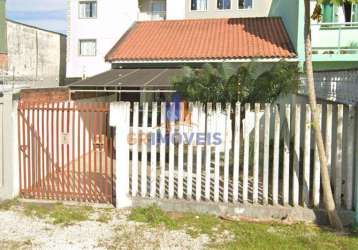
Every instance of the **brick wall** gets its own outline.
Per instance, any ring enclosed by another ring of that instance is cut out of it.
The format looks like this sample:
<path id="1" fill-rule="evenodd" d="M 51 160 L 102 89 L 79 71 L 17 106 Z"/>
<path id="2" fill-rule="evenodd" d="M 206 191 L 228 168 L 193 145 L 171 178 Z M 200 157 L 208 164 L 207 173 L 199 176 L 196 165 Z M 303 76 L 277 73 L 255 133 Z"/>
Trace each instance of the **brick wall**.
<path id="1" fill-rule="evenodd" d="M 70 100 L 70 94 L 69 89 L 65 88 L 56 88 L 54 89 L 32 89 L 22 90 L 20 93 L 20 102 L 23 104 L 41 104 L 59 102 L 66 101 Z"/>

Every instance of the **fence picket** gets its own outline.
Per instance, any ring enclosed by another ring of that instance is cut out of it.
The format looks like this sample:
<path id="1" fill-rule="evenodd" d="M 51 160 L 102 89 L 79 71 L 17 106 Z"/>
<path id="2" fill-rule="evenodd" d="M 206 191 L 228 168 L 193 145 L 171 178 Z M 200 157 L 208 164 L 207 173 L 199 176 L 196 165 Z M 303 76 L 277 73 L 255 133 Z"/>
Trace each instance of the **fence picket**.
<path id="1" fill-rule="evenodd" d="M 295 125 L 294 133 L 295 131 L 294 142 L 294 146 L 293 175 L 293 195 L 292 193 L 293 199 L 293 205 L 298 207 L 299 203 L 299 191 L 300 163 L 300 146 L 301 130 L 300 125 L 301 127 L 301 106 L 296 104 L 295 109 L 295 115 L 294 119 Z"/>
<path id="2" fill-rule="evenodd" d="M 233 202 L 238 202 L 239 196 L 238 198 L 239 190 L 239 171 L 240 151 L 240 140 L 241 120 L 241 112 L 240 114 L 241 104 L 239 103 L 236 104 L 235 117 L 235 121 L 234 146 L 234 156 L 233 177 Z"/>
<path id="3" fill-rule="evenodd" d="M 205 198 L 208 202 L 210 200 L 210 196 L 211 178 L 211 143 L 207 143 L 206 145 L 205 170 Z M 207 125 L 206 129 L 207 135 L 213 136 L 212 135 L 212 103 L 208 103 L 207 106 Z"/>
<path id="4" fill-rule="evenodd" d="M 227 203 L 228 202 L 229 190 L 229 170 L 230 158 L 230 154 L 231 140 L 230 142 L 231 134 L 231 121 L 230 117 L 231 113 L 231 105 L 227 103 L 226 108 L 226 115 L 225 130 L 225 134 L 224 159 L 224 190 L 223 201 Z"/>
<path id="5" fill-rule="evenodd" d="M 215 145 L 215 158 L 214 183 L 214 200 L 215 202 L 219 202 L 219 190 L 220 170 L 220 145 Z M 214 119 L 216 123 L 216 131 L 218 131 L 218 129 L 220 126 L 219 117 L 221 113 L 221 104 L 217 102 L 216 107 L 215 117 Z"/>
<path id="6" fill-rule="evenodd" d="M 259 142 L 260 130 L 260 118 L 259 114 L 260 110 L 260 104 L 255 103 L 255 118 L 254 137 L 254 154 L 253 173 L 253 203 L 257 204 L 258 200 L 258 193 L 259 173 L 259 154 L 260 146 Z"/>
<path id="7" fill-rule="evenodd" d="M 165 153 L 166 147 L 166 141 L 161 140 L 160 147 L 160 175 L 159 194 L 160 198 L 163 199 L 165 195 L 165 180 L 166 176 L 165 172 L 166 168 L 165 169 L 166 161 L 165 162 L 166 155 L 166 151 Z M 161 121 L 160 132 L 160 136 L 165 138 L 166 132 L 166 103 L 162 102 L 164 103 L 161 103 Z"/>
<path id="8" fill-rule="evenodd" d="M 151 151 L 151 163 L 150 192 L 150 196 L 151 198 L 155 198 L 156 194 L 156 190 L 157 162 L 157 140 L 153 141 L 151 137 L 154 136 L 155 140 L 157 136 L 156 130 L 157 128 L 157 103 L 152 103 L 152 122 L 151 126 L 152 130 L 150 135 Z"/>
<path id="9" fill-rule="evenodd" d="M 192 199 L 192 180 L 193 162 L 193 141 L 191 141 L 188 145 L 187 167 L 187 199 Z M 191 113 L 191 118 L 193 122 L 194 120 L 194 115 L 195 109 L 193 103 L 189 103 L 189 110 Z M 193 124 L 193 128 L 197 125 Z M 192 130 L 191 132 L 193 132 Z"/>
<path id="10" fill-rule="evenodd" d="M 170 103 L 170 122 L 169 120 L 170 125 L 169 144 L 169 199 L 173 199 L 174 197 L 174 173 L 175 149 L 174 139 L 175 129 L 175 105 L 174 103 Z"/>
<path id="11" fill-rule="evenodd" d="M 141 144 L 141 197 L 145 197 L 147 193 L 147 141 L 142 139 Z M 147 134 L 148 118 L 148 103 L 144 103 L 143 106 L 143 116 L 142 125 L 141 138 L 146 138 Z"/>
<path id="12" fill-rule="evenodd" d="M 202 142 L 197 142 L 196 149 L 197 149 L 196 154 L 196 179 L 195 177 L 196 183 L 196 201 L 200 201 L 201 199 L 201 190 L 202 168 L 202 151 L 203 145 L 202 147 Z M 198 104 L 198 114 L 197 118 L 198 130 L 198 134 L 201 134 L 202 132 L 202 127 L 204 115 L 203 108 L 202 104 Z M 199 137 L 200 136 L 197 136 L 197 140 Z"/>
<path id="13" fill-rule="evenodd" d="M 132 148 L 132 195 L 133 197 L 137 196 L 138 190 L 138 146 L 139 142 L 134 142 Z M 134 102 L 133 113 L 133 135 L 137 137 L 139 133 L 138 134 L 139 114 L 139 104 L 137 101 L 135 104 Z"/>
<path id="14" fill-rule="evenodd" d="M 270 124 L 271 116 L 270 118 L 271 112 L 271 105 L 269 104 L 265 104 L 265 109 L 264 136 L 264 157 L 263 162 L 264 160 L 263 179 L 263 203 L 264 205 L 268 204 L 268 198 L 269 178 L 269 170 L 270 158 L 269 154 L 270 150 Z"/>
<path id="15" fill-rule="evenodd" d="M 326 107 L 327 112 L 326 119 L 326 139 L 325 143 L 327 160 L 327 165 L 330 177 L 332 180 L 332 104 L 327 104 Z"/>
<path id="16" fill-rule="evenodd" d="M 273 205 L 277 205 L 278 203 L 278 195 L 279 185 L 278 187 L 279 181 L 279 160 L 280 140 L 280 115 L 279 108 L 276 104 L 274 108 L 275 116 L 275 126 L 274 143 L 273 170 L 272 179 L 273 177 L 272 183 L 272 187 Z"/>
<path id="17" fill-rule="evenodd" d="M 348 119 L 348 127 L 347 132 L 348 136 L 347 155 L 346 154 L 347 160 L 346 181 L 346 195 L 345 193 L 346 201 L 346 209 L 351 210 L 353 206 L 353 172 L 354 158 L 354 154 L 351 153 L 354 152 L 354 135 L 353 137 L 355 130 L 355 111 L 353 106 L 349 104 Z"/>
<path id="18" fill-rule="evenodd" d="M 316 207 L 318 207 L 320 202 L 320 162 L 318 152 L 318 148 L 316 143 L 315 141 L 314 154 L 314 160 L 313 187 L 313 205 Z M 318 104 L 317 107 L 317 111 L 319 115 L 319 126 L 322 127 L 322 114 L 321 116 L 322 110 L 322 106 Z"/>
<path id="19" fill-rule="evenodd" d="M 290 138 L 291 134 L 290 132 L 291 110 L 291 106 L 289 105 L 285 105 L 285 120 L 284 118 L 285 123 L 284 140 L 284 147 L 283 164 L 284 168 L 283 173 L 283 202 L 285 206 L 287 206 L 289 202 L 289 196 L 290 178 L 290 174 L 289 176 L 290 170 Z"/>
<path id="20" fill-rule="evenodd" d="M 304 206 L 307 207 L 310 205 L 310 176 L 311 154 L 311 110 L 309 105 L 307 103 L 305 111 L 305 131 L 304 152 L 304 156 L 303 179 L 304 177 L 303 186 L 303 195 L 302 199 L 304 203 Z"/>
<path id="21" fill-rule="evenodd" d="M 248 187 L 249 163 L 249 155 L 250 135 L 250 131 L 248 131 L 248 119 L 250 111 L 250 104 L 245 104 L 245 112 L 244 137 L 244 155 L 243 180 L 243 203 L 247 203 L 248 199 Z"/>
<path id="22" fill-rule="evenodd" d="M 182 139 L 178 142 L 178 198 L 181 199 L 183 198 L 183 176 L 184 152 L 184 138 L 180 138 Z M 182 136 L 184 132 L 184 103 L 180 103 L 180 107 L 179 114 L 180 118 L 179 123 L 179 132 L 180 136 Z"/>
<path id="23" fill-rule="evenodd" d="M 342 184 L 342 155 L 343 135 L 343 122 L 344 108 L 342 104 L 340 104 L 336 107 L 338 108 L 337 113 L 337 146 L 336 153 L 335 174 L 335 188 L 334 193 L 335 201 L 337 208 L 341 207 Z"/>

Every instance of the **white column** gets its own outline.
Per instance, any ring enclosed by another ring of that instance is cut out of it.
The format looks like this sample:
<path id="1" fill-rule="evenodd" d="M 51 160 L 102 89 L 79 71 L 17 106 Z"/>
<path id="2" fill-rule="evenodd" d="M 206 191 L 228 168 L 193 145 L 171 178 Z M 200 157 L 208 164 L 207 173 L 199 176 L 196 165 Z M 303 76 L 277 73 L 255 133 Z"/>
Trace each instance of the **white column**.
<path id="1" fill-rule="evenodd" d="M 126 208 L 132 206 L 132 201 L 129 195 L 129 169 L 130 165 L 129 156 L 129 145 L 127 140 L 130 129 L 130 103 L 126 102 L 118 102 L 110 104 L 110 126 L 116 127 L 116 136 L 115 140 L 116 152 L 116 205 L 117 208 Z"/>
<path id="2" fill-rule="evenodd" d="M 1 120 L 3 121 L 2 129 L 3 135 L 1 143 L 2 143 L 2 152 L 0 152 L 0 158 L 3 162 L 2 167 L 0 164 L 0 171 L 3 171 L 2 180 L 0 180 L 0 189 L 0 200 L 11 199 L 15 197 L 19 194 L 19 175 L 18 148 L 18 144 L 17 117 L 17 102 L 13 102 L 13 93 L 4 93 L 4 97 L 0 99 L 2 101 L 3 109 L 1 114 L 2 116 Z"/>

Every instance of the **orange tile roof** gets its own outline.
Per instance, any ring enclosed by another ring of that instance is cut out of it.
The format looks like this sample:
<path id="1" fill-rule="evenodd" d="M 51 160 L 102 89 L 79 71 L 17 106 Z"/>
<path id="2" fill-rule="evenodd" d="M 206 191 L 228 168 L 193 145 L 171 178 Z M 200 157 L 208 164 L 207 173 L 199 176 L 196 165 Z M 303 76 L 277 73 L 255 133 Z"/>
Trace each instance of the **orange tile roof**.
<path id="1" fill-rule="evenodd" d="M 138 22 L 122 37 L 106 56 L 106 61 L 153 61 L 200 60 L 233 59 L 266 58 L 290 58 L 295 57 L 295 53 L 281 18 L 277 17 L 264 17 L 259 18 L 209 19 L 183 20 L 158 21 Z"/>

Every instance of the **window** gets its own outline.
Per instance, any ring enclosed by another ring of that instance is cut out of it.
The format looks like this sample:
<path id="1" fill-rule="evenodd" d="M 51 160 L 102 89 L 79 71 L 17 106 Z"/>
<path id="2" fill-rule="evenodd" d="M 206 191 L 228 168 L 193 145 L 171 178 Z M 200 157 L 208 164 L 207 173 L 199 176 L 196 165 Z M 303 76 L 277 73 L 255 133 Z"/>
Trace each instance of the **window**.
<path id="1" fill-rule="evenodd" d="M 323 16 L 322 21 L 325 23 L 329 23 L 336 22 L 337 20 L 337 14 L 336 16 L 337 8 L 332 4 L 324 4 L 322 9 L 323 11 Z"/>
<path id="2" fill-rule="evenodd" d="M 80 56 L 96 56 L 96 40 L 94 39 L 88 39 L 84 40 L 80 40 L 79 43 L 79 52 Z"/>
<path id="3" fill-rule="evenodd" d="M 165 12 L 166 10 L 165 2 L 156 2 L 152 3 L 152 12 Z"/>
<path id="4" fill-rule="evenodd" d="M 358 3 L 356 4 L 352 4 L 352 17 L 351 21 L 354 22 L 358 22 Z"/>
<path id="5" fill-rule="evenodd" d="M 357 22 L 358 20 L 358 4 L 352 4 L 347 2 L 340 6 L 338 6 L 331 4 L 323 4 L 322 9 L 322 17 L 323 15 L 322 21 L 325 23 L 348 22 L 346 23 L 353 22 Z M 344 16 L 343 17 L 340 11 L 340 10 L 344 10 L 343 11 Z"/>
<path id="6" fill-rule="evenodd" d="M 227 9 L 231 9 L 231 0 L 217 0 L 217 8 L 221 10 Z"/>
<path id="7" fill-rule="evenodd" d="M 97 2 L 95 1 L 83 1 L 79 2 L 79 17 L 82 18 L 96 18 L 97 16 Z"/>
<path id="8" fill-rule="evenodd" d="M 206 11 L 207 9 L 207 0 L 191 0 L 191 10 Z"/>
<path id="9" fill-rule="evenodd" d="M 254 0 L 239 0 L 239 9 L 251 9 L 252 7 L 252 1 Z"/>

